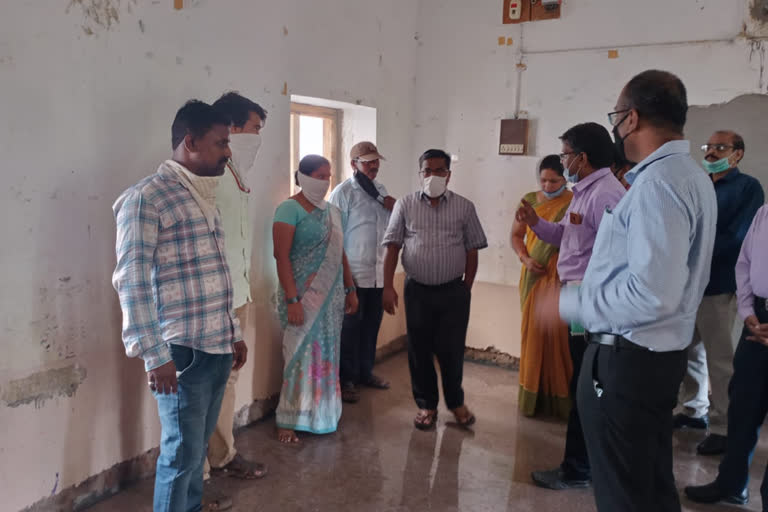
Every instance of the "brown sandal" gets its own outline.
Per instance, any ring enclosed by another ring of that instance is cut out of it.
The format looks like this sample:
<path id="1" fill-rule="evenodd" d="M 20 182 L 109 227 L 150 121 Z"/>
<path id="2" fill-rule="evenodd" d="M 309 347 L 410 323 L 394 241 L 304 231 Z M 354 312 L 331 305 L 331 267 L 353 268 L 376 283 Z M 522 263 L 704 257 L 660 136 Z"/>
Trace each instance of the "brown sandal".
<path id="1" fill-rule="evenodd" d="M 438 411 L 434 410 L 420 409 L 416 417 L 413 422 L 415 427 L 420 430 L 429 430 L 435 427 L 438 415 Z"/>
<path id="2" fill-rule="evenodd" d="M 464 405 L 452 410 L 457 424 L 462 427 L 468 427 L 472 425 L 477 421 L 473 413 Z"/>
<path id="3" fill-rule="evenodd" d="M 265 465 L 247 460 L 238 453 L 234 457 L 232 461 L 220 468 L 212 468 L 213 473 L 219 472 L 224 473 L 228 476 L 241 479 L 247 480 L 262 479 L 268 472 Z"/>

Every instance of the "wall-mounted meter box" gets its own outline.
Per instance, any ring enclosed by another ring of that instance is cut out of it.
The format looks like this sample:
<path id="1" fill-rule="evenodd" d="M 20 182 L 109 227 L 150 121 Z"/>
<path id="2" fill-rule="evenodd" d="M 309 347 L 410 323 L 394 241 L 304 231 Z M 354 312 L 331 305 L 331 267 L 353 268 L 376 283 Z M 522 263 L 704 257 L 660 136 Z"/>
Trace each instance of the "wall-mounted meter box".
<path id="1" fill-rule="evenodd" d="M 501 121 L 499 152 L 500 155 L 526 155 L 528 148 L 528 119 L 506 119 Z"/>

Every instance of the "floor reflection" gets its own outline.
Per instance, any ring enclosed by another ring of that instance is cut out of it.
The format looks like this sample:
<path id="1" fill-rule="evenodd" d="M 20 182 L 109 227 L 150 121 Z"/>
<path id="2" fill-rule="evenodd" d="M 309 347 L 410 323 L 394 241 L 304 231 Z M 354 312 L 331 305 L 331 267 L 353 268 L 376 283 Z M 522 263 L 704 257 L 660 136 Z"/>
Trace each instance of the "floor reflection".
<path id="1" fill-rule="evenodd" d="M 468 403 L 479 419 L 470 432 L 451 425 L 452 415 L 441 406 L 438 428 L 431 432 L 419 432 L 411 426 L 416 409 L 411 396 L 406 355 L 402 353 L 379 366 L 376 371 L 394 384 L 389 391 L 364 390 L 360 403 L 345 407 L 338 432 L 325 436 L 305 436 L 301 447 L 286 447 L 275 441 L 274 417 L 238 432 L 237 447 L 244 456 L 268 463 L 271 473 L 265 480 L 246 482 L 224 477 L 217 478 L 214 483 L 234 496 L 234 512 L 422 512 L 426 511 L 455 512 L 595 511 L 591 489 L 557 492 L 540 489 L 530 483 L 531 470 L 553 467 L 560 463 L 564 444 L 565 424 L 559 421 L 520 417 L 517 412 L 517 374 L 497 368 L 467 363 L 465 367 L 465 390 Z M 695 456 L 695 447 L 704 434 L 700 432 L 683 431 L 675 434 L 675 471 L 678 487 L 711 481 L 716 474 L 718 459 Z M 151 510 L 152 483 L 148 479 L 91 508 L 90 512 L 142 512 Z M 765 441 L 760 444 L 752 466 L 751 503 L 739 510 L 761 511 L 759 488 L 768 453 Z M 682 499 L 683 510 L 716 512 L 735 509 L 722 506 L 699 506 Z"/>

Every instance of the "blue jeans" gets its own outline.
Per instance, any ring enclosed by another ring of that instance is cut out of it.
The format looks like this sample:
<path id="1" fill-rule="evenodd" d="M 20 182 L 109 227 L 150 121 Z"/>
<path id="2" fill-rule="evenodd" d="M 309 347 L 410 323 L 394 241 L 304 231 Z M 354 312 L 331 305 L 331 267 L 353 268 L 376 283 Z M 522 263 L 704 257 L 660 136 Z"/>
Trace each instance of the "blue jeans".
<path id="1" fill-rule="evenodd" d="M 202 507 L 203 481 L 203 469 L 209 439 L 216 425 L 226 384 L 232 365 L 232 354 L 211 354 L 178 345 L 170 345 L 171 354 L 177 369 L 178 381 L 178 393 L 169 395 L 155 393 L 162 430 L 160 452 L 157 463 L 153 507 L 153 512 L 199 512 Z"/>

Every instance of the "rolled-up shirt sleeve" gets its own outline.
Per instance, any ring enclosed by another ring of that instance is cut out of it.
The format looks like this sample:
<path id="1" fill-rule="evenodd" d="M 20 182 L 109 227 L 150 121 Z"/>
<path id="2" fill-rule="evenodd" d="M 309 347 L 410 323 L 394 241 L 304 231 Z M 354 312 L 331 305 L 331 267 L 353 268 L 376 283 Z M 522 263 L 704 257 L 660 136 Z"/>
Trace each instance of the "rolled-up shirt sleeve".
<path id="1" fill-rule="evenodd" d="M 470 203 L 469 210 L 466 221 L 464 225 L 464 233 L 465 249 L 468 251 L 482 249 L 488 247 L 487 239 L 476 212 L 475 205 Z"/>
<path id="2" fill-rule="evenodd" d="M 382 246 L 395 245 L 399 247 L 402 247 L 404 243 L 405 231 L 405 209 L 403 200 L 399 200 L 395 204 L 386 230 L 382 240 Z"/>
<path id="3" fill-rule="evenodd" d="M 748 317 L 754 315 L 754 291 L 750 279 L 750 272 L 754 232 L 760 215 L 765 210 L 761 209 L 756 216 L 747 232 L 746 236 L 742 245 L 735 269 L 735 273 L 737 288 L 737 296 L 738 310 L 740 317 L 744 320 Z"/>
<path id="4" fill-rule="evenodd" d="M 531 228 L 538 238 L 548 244 L 558 247 L 560 246 L 563 236 L 565 224 L 568 220 L 568 214 L 566 214 L 559 222 L 553 223 L 540 218 L 534 227 L 533 225 Z"/>
<path id="5" fill-rule="evenodd" d="M 117 264 L 113 274 L 112 284 L 118 293 L 123 316 L 122 329 L 122 337 L 128 357 L 142 357 L 147 371 L 163 365 L 172 360 L 169 348 L 162 338 L 152 284 L 152 272 L 159 227 L 159 215 L 154 205 L 143 197 L 140 192 L 134 192 L 115 208 L 116 226 L 117 230 L 116 245 Z"/>

